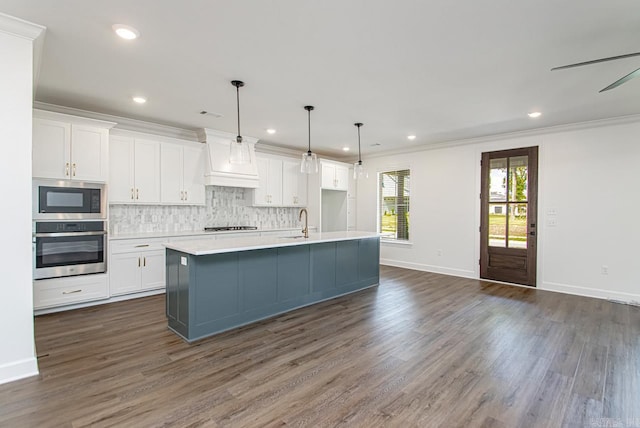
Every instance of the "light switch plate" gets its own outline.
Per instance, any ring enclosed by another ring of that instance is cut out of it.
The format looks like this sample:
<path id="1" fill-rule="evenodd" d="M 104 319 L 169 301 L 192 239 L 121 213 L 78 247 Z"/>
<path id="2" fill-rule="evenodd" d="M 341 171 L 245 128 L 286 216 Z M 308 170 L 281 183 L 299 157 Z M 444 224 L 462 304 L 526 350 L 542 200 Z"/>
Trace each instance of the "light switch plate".
<path id="1" fill-rule="evenodd" d="M 183 256 L 180 257 L 181 265 L 182 265 L 186 266 L 187 264 L 187 258 Z"/>

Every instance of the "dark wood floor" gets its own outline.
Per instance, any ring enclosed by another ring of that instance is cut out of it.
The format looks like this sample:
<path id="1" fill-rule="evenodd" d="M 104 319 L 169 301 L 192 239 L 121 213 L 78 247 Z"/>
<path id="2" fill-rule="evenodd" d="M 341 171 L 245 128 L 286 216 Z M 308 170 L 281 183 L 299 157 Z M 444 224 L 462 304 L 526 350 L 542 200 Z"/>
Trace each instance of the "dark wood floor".
<path id="1" fill-rule="evenodd" d="M 36 338 L 41 376 L 0 386 L 0 425 L 13 427 L 116 426 L 222 426 L 245 427 L 281 426 L 418 427 L 529 427 L 562 426 L 625 427 L 640 426 L 640 308 L 603 301 L 382 266 L 380 287 L 300 310 L 189 345 L 167 330 L 164 314 L 164 295 L 36 317 Z"/>

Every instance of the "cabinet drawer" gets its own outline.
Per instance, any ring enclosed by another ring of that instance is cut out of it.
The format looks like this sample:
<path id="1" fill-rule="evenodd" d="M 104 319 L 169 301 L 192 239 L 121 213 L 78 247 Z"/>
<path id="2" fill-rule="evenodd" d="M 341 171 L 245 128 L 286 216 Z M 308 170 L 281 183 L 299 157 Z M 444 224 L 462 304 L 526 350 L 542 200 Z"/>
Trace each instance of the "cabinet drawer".
<path id="1" fill-rule="evenodd" d="M 108 284 L 108 278 L 106 274 L 96 274 L 73 277 L 44 280 L 38 280 L 33 282 L 34 292 L 34 308 L 38 309 L 96 300 L 105 299 L 109 297 Z"/>
<path id="2" fill-rule="evenodd" d="M 164 250 L 164 245 L 162 245 L 168 241 L 164 238 L 154 238 L 150 239 L 138 239 L 116 240 L 110 240 L 110 251 L 112 254 L 116 254 L 136 252 L 158 250 Z"/>

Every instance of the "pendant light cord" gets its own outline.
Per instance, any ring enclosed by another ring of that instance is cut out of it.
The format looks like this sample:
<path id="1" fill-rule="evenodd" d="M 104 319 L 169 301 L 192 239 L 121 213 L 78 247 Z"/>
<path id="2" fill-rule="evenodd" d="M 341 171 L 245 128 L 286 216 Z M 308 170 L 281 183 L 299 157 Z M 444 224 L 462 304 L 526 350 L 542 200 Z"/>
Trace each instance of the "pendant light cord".
<path id="1" fill-rule="evenodd" d="M 359 158 L 358 162 L 361 166 L 362 163 L 361 156 L 361 144 L 360 131 L 360 127 L 364 124 L 360 123 L 355 123 L 354 125 L 357 127 L 358 131 L 358 150 Z"/>
<path id="2" fill-rule="evenodd" d="M 362 162 L 361 157 L 361 150 L 360 133 L 360 126 L 356 127 L 358 128 L 358 140 L 359 158 L 359 163 L 361 163 Z"/>
<path id="3" fill-rule="evenodd" d="M 311 152 L 310 146 L 311 148 L 310 141 L 311 136 L 310 127 L 310 109 L 306 110 L 308 111 L 308 154 L 312 153 Z"/>
<path id="4" fill-rule="evenodd" d="M 240 132 L 240 116 L 239 97 L 239 86 L 236 86 L 237 94 L 237 113 L 238 123 L 237 142 L 242 142 L 242 138 Z"/>

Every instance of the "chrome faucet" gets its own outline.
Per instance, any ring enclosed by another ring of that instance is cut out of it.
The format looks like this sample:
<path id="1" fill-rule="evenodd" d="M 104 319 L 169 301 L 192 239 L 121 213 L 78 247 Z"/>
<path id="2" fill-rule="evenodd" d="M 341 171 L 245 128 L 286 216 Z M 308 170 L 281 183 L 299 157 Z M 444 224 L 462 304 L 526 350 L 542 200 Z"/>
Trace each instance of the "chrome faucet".
<path id="1" fill-rule="evenodd" d="M 308 213 L 305 207 L 300 210 L 299 217 L 299 221 L 303 220 L 302 219 L 302 215 L 304 212 L 305 216 L 305 222 L 304 229 L 302 229 L 302 233 L 304 234 L 304 238 L 309 238 L 308 227 Z"/>

